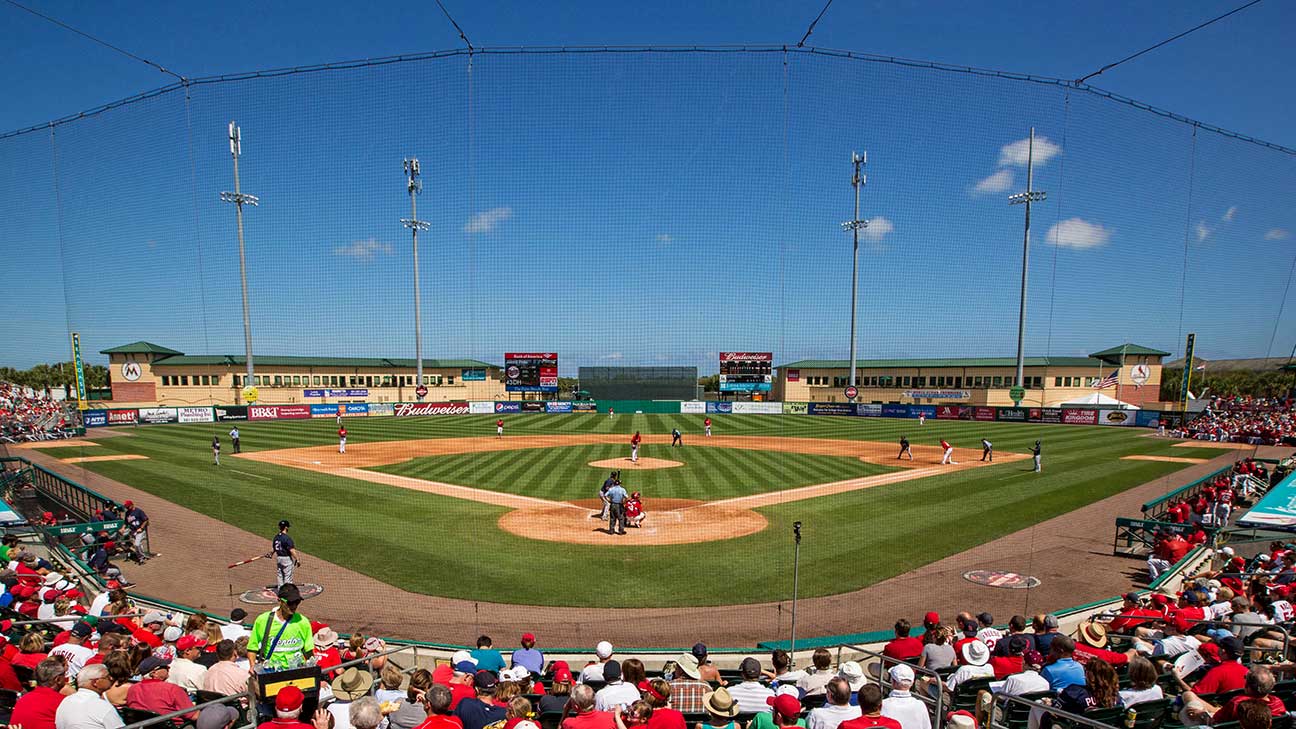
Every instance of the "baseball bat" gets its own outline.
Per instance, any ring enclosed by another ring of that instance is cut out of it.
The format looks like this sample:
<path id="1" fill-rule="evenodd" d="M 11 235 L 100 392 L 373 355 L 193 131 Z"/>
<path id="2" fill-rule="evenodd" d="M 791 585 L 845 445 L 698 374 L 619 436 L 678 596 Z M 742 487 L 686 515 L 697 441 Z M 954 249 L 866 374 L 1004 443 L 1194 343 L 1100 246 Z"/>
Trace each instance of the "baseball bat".
<path id="1" fill-rule="evenodd" d="M 240 561 L 234 563 L 227 566 L 227 568 L 233 568 L 242 565 L 246 564 L 265 558 L 266 555 L 259 555 L 254 557 Z"/>

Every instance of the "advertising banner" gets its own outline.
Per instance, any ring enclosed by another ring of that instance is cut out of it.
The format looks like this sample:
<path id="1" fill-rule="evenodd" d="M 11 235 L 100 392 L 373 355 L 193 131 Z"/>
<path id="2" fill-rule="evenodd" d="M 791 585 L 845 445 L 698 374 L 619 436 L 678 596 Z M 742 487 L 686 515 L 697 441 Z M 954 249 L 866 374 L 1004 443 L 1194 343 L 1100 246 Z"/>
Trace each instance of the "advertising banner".
<path id="1" fill-rule="evenodd" d="M 524 401 L 519 403 L 522 412 L 545 412 L 546 408 L 546 403 L 541 401 Z"/>
<path id="2" fill-rule="evenodd" d="M 800 382 L 799 369 L 787 369 L 787 382 Z"/>
<path id="3" fill-rule="evenodd" d="M 1135 411 L 1134 425 L 1140 427 L 1149 427 L 1156 428 L 1160 423 L 1162 414 L 1158 411 L 1144 410 Z"/>
<path id="4" fill-rule="evenodd" d="M 392 403 L 369 403 L 368 406 L 370 416 L 389 416 L 393 415 L 394 407 Z"/>
<path id="5" fill-rule="evenodd" d="M 961 406 L 934 406 L 936 411 L 936 419 L 959 419 L 961 412 Z"/>
<path id="6" fill-rule="evenodd" d="M 805 415 L 809 413 L 809 408 L 808 403 L 798 402 L 783 402 L 783 413 L 791 415 Z"/>
<path id="7" fill-rule="evenodd" d="M 904 390 L 902 394 L 907 397 L 914 399 L 968 399 L 969 391 L 963 390 L 931 389 L 933 390 L 922 389 L 924 390 Z"/>
<path id="8" fill-rule="evenodd" d="M 706 402 L 706 413 L 711 414 L 728 414 L 733 412 L 733 403 L 729 402 Z"/>
<path id="9" fill-rule="evenodd" d="M 742 401 L 732 403 L 732 412 L 735 414 L 782 414 L 783 410 L 782 403 L 776 402 L 751 402 Z"/>
<path id="10" fill-rule="evenodd" d="M 426 416 L 457 415 L 469 414 L 469 406 L 467 402 L 445 402 L 441 403 L 398 403 L 393 405 L 393 414 L 397 417 Z"/>
<path id="11" fill-rule="evenodd" d="M 506 391 L 519 392 L 558 392 L 558 354 L 551 352 L 547 353 L 505 353 L 504 375 Z"/>
<path id="12" fill-rule="evenodd" d="M 369 406 L 365 403 L 346 403 L 338 405 L 339 412 L 344 415 L 349 416 L 367 416 L 369 412 Z M 282 414 L 282 410 L 280 417 L 289 417 Z"/>
<path id="13" fill-rule="evenodd" d="M 320 418 L 335 417 L 338 413 L 339 406 L 335 404 L 314 404 L 309 406 L 312 418 Z"/>
<path id="14" fill-rule="evenodd" d="M 904 418 L 909 417 L 909 406 L 900 404 L 882 404 L 882 417 L 897 418 Z"/>
<path id="15" fill-rule="evenodd" d="M 909 417 L 917 419 L 920 415 L 928 419 L 935 418 L 936 414 L 936 406 L 928 405 L 908 405 Z"/>
<path id="16" fill-rule="evenodd" d="M 825 415 L 848 416 L 854 415 L 855 409 L 853 404 L 847 403 L 809 403 L 809 415 Z"/>
<path id="17" fill-rule="evenodd" d="M 979 421 L 992 421 L 996 420 L 996 413 L 995 408 L 991 407 L 978 406 L 972 409 L 974 412 L 973 419 Z"/>
<path id="18" fill-rule="evenodd" d="M 1161 412 L 1161 419 L 1167 428 L 1178 428 L 1184 423 L 1185 417 L 1183 413 L 1169 412 Z"/>
<path id="19" fill-rule="evenodd" d="M 1028 412 L 1028 420 L 1031 422 L 1054 423 L 1062 423 L 1062 410 L 1058 408 L 1030 408 Z"/>
<path id="20" fill-rule="evenodd" d="M 248 414 L 248 406 L 215 406 L 214 411 L 216 420 L 221 422 L 234 421 L 245 421 L 249 419 Z"/>
<path id="21" fill-rule="evenodd" d="M 719 352 L 719 391 L 724 392 L 766 392 L 772 390 L 772 367 L 773 357 L 771 352 Z"/>
<path id="22" fill-rule="evenodd" d="M 83 412 L 83 423 L 85 427 L 100 427 L 108 425 L 107 410 L 87 410 Z"/>
<path id="23" fill-rule="evenodd" d="M 88 409 L 86 386 L 83 363 L 81 355 L 79 333 L 72 332 L 71 337 L 76 385 L 76 395 L 79 410 L 84 411 Z"/>
<path id="24" fill-rule="evenodd" d="M 305 389 L 303 392 L 303 397 L 308 398 L 321 398 L 325 396 L 325 389 Z"/>
<path id="25" fill-rule="evenodd" d="M 962 406 L 959 411 L 959 418 L 962 420 L 971 421 L 975 419 L 976 409 L 971 406 Z"/>
<path id="26" fill-rule="evenodd" d="M 138 412 L 139 422 L 151 424 L 162 424 L 179 422 L 177 411 L 173 408 L 141 408 Z"/>
<path id="27" fill-rule="evenodd" d="M 1131 426 L 1135 424 L 1135 415 L 1138 411 L 1125 409 L 1123 410 L 1100 410 L 1098 414 L 1098 424 L 1105 425 Z"/>
<path id="28" fill-rule="evenodd" d="M 212 422 L 214 421 L 213 411 L 211 407 L 195 407 L 181 407 L 177 408 L 178 417 L 179 423 L 189 423 Z"/>
<path id="29" fill-rule="evenodd" d="M 276 419 L 278 416 L 278 406 L 258 406 L 255 405 L 247 407 L 248 420 L 263 420 Z"/>
<path id="30" fill-rule="evenodd" d="M 473 401 L 469 403 L 470 413 L 473 414 L 490 414 L 494 412 L 494 407 L 495 403 L 492 401 Z"/>
<path id="31" fill-rule="evenodd" d="M 494 412 L 499 414 L 506 413 L 517 413 L 522 412 L 521 403 L 517 402 L 494 402 Z"/>
<path id="32" fill-rule="evenodd" d="M 1093 425 L 1098 423 L 1098 411 L 1094 410 L 1080 409 L 1062 409 L 1062 422 L 1066 424 L 1078 424 Z"/>
<path id="33" fill-rule="evenodd" d="M 136 410 L 132 409 L 112 409 L 107 411 L 107 417 L 109 425 L 133 424 L 138 422 L 138 414 Z"/>
<path id="34" fill-rule="evenodd" d="M 556 402 L 545 402 L 545 410 L 547 413 L 560 414 L 572 412 L 572 402 L 558 401 Z"/>
<path id="35" fill-rule="evenodd" d="M 998 408 L 997 413 L 997 419 L 1001 421 L 1005 421 L 1022 422 L 1026 421 L 1028 417 L 1028 413 L 1027 409 L 1021 408 Z"/>
<path id="36" fill-rule="evenodd" d="M 701 401 L 684 401 L 680 403 L 680 412 L 683 414 L 704 414 L 706 411 L 706 403 Z"/>
<path id="37" fill-rule="evenodd" d="M 856 404 L 856 413 L 858 416 L 869 417 L 882 417 L 883 412 L 883 408 L 882 404 Z"/>
<path id="38" fill-rule="evenodd" d="M 483 368 L 476 368 L 468 369 L 461 369 L 461 380 L 465 382 L 474 381 L 486 381 L 486 370 Z"/>
<path id="39" fill-rule="evenodd" d="M 584 401 L 580 402 L 572 402 L 572 411 L 575 413 L 594 413 L 598 412 L 597 405 L 595 402 Z"/>

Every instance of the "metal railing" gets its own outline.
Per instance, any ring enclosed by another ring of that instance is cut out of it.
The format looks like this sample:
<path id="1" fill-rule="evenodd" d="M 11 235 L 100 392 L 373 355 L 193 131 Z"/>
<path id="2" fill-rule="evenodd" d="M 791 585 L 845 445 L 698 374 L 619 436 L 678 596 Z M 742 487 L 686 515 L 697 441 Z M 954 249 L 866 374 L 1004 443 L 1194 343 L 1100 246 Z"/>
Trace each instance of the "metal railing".
<path id="1" fill-rule="evenodd" d="M 1153 519 L 1143 519 L 1124 517 L 1118 517 L 1115 522 L 1116 530 L 1113 545 L 1113 554 L 1119 556 L 1146 557 L 1155 547 L 1155 537 L 1158 532 L 1167 533 L 1176 533 L 1186 538 L 1197 530 L 1198 525 L 1158 521 Z M 1199 527 L 1207 534 L 1208 542 L 1212 540 L 1218 528 L 1204 525 Z"/>
<path id="2" fill-rule="evenodd" d="M 868 658 L 877 660 L 877 678 L 885 693 L 889 693 L 891 689 L 887 674 L 890 668 L 899 665 L 907 666 L 915 673 L 915 680 L 910 693 L 926 705 L 933 718 L 933 726 L 944 726 L 945 688 L 943 678 L 934 670 L 919 666 L 916 664 L 893 658 L 857 645 L 839 646 L 838 665 L 840 665 L 840 649 L 853 650 Z M 921 680 L 924 677 L 934 679 L 939 689 L 934 697 L 926 691 Z M 866 676 L 870 668 L 865 667 Z"/>

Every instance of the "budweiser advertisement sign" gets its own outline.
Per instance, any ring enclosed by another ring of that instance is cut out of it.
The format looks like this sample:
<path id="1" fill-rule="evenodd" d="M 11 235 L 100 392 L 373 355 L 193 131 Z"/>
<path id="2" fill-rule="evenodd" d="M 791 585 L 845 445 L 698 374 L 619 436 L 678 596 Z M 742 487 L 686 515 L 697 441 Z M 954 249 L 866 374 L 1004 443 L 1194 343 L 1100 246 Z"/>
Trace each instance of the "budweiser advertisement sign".
<path id="1" fill-rule="evenodd" d="M 456 415 L 468 414 L 470 410 L 469 402 L 452 402 L 450 403 L 395 403 L 393 414 L 398 417 L 425 416 Z"/>

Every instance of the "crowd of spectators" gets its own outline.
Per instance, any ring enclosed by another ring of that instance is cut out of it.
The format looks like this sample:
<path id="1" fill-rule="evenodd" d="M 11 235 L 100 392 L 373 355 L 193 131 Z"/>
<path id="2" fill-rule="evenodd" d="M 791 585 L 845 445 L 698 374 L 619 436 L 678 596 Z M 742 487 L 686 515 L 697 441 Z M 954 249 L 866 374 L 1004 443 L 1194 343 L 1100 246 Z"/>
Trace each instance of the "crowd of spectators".
<path id="1" fill-rule="evenodd" d="M 1257 445 L 1296 445 L 1296 409 L 1291 399 L 1238 397 L 1212 399 L 1205 410 L 1179 427 L 1170 429 L 1167 434 L 1174 437 L 1220 442 L 1236 442 Z"/>
<path id="2" fill-rule="evenodd" d="M 74 416 L 68 403 L 54 399 L 39 391 L 5 382 L 0 382 L 0 442 L 7 443 L 47 440 L 71 437 L 74 432 Z"/>

